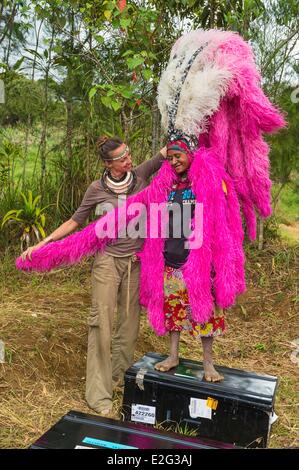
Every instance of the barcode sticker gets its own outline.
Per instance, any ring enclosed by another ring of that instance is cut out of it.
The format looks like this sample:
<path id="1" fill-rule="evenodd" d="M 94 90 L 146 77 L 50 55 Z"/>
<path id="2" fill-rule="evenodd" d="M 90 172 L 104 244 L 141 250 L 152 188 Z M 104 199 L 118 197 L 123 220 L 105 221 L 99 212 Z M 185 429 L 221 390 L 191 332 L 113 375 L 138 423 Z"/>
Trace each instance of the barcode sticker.
<path id="1" fill-rule="evenodd" d="M 133 421 L 151 424 L 155 424 L 156 416 L 156 407 L 138 404 L 133 404 L 131 410 L 131 420 Z"/>
<path id="2" fill-rule="evenodd" d="M 212 408 L 210 408 L 207 404 L 207 400 L 205 399 L 200 399 L 191 397 L 190 402 L 189 409 L 190 417 L 192 418 L 196 418 L 200 417 L 210 419 L 212 419 Z"/>

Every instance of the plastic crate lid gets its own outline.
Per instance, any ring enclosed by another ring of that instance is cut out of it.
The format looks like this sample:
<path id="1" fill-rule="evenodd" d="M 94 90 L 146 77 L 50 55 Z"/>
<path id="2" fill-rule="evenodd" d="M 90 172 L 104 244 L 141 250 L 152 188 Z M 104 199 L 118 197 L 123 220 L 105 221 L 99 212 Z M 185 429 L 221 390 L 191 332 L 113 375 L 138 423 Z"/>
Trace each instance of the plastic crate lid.
<path id="1" fill-rule="evenodd" d="M 224 381 L 211 383 L 203 379 L 204 371 L 202 363 L 187 359 L 180 359 L 180 365 L 167 372 L 161 372 L 154 369 L 154 365 L 167 357 L 151 352 L 149 352 L 129 368 L 126 373 L 126 377 L 135 377 L 138 372 L 142 369 L 144 374 L 144 382 L 153 381 L 195 391 L 207 392 L 213 396 L 220 396 L 224 398 L 230 398 L 244 402 L 253 403 L 271 409 L 274 405 L 276 391 L 278 382 L 278 377 L 267 375 L 215 365 L 217 369 L 224 377 Z"/>

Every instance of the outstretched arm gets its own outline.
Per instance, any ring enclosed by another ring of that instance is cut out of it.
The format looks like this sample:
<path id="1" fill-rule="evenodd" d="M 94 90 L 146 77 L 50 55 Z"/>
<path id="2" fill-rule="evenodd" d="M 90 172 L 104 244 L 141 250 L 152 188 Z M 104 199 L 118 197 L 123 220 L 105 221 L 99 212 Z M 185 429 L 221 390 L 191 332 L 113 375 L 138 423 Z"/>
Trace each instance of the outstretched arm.
<path id="1" fill-rule="evenodd" d="M 102 251 L 108 243 L 112 243 L 117 240 L 117 235 L 130 221 L 135 216 L 135 212 L 128 214 L 128 207 L 135 202 L 146 204 L 147 198 L 147 187 L 142 192 L 130 197 L 122 207 L 117 208 L 100 218 L 102 229 L 99 230 L 98 221 L 93 222 L 82 230 L 77 232 L 58 241 L 54 241 L 40 247 L 31 253 L 31 259 L 19 257 L 16 261 L 16 265 L 17 269 L 27 271 L 35 270 L 36 271 L 49 271 L 63 265 L 69 265 L 77 263 L 84 257 L 93 255 L 96 251 Z M 106 228 L 115 227 L 113 231 Z"/>
<path id="2" fill-rule="evenodd" d="M 27 256 L 31 262 L 32 257 L 32 253 L 36 250 L 41 248 L 51 242 L 59 240 L 65 237 L 74 231 L 79 227 L 79 224 L 72 219 L 69 219 L 61 225 L 48 236 L 36 245 L 30 247 L 25 251 L 21 255 L 22 260 L 26 260 Z"/>

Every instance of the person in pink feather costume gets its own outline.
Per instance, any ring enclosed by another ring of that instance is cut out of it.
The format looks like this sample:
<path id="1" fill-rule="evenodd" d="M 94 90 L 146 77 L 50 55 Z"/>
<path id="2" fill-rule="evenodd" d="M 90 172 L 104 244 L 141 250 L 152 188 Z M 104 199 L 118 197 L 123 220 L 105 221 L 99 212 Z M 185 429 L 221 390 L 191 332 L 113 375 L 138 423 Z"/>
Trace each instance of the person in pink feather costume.
<path id="1" fill-rule="evenodd" d="M 243 232 L 241 213 L 242 209 L 246 222 L 250 239 L 254 241 L 256 234 L 256 212 L 265 218 L 271 214 L 271 182 L 269 176 L 269 148 L 263 139 L 262 133 L 274 132 L 285 125 L 282 115 L 268 99 L 260 88 L 260 78 L 250 46 L 236 33 L 214 30 L 196 30 L 178 39 L 172 49 L 169 63 L 160 80 L 158 102 L 162 118 L 162 124 L 167 131 L 169 144 L 184 140 L 188 147 L 180 150 L 188 156 L 189 165 L 184 169 L 197 203 L 203 206 L 202 235 L 202 246 L 191 249 L 181 269 L 184 284 L 187 290 L 192 322 L 197 325 L 209 323 L 216 308 L 227 309 L 233 305 L 238 295 L 245 290 Z M 147 309 L 149 322 L 157 335 L 165 335 L 167 331 L 165 311 L 165 262 L 164 251 L 167 240 L 162 231 L 166 221 L 158 222 L 159 237 L 146 237 L 143 249 L 139 255 L 141 262 L 140 302 Z M 104 248 L 107 243 L 113 243 L 115 237 L 104 234 L 95 222 L 77 233 L 58 242 L 51 243 L 32 254 L 32 261 L 16 259 L 17 269 L 47 271 L 62 265 L 71 264 Z M 142 203 L 147 209 L 147 234 L 151 232 L 150 204 L 155 203 L 167 203 L 173 185 L 178 183 L 178 175 L 175 170 L 175 161 L 166 161 L 147 189 L 129 198 L 124 206 L 101 219 L 100 226 L 111 221 L 122 224 L 126 213 L 128 225 L 133 218 L 135 203 Z M 206 347 L 206 379 L 214 381 L 223 379 L 214 369 L 212 359 L 212 336 Z M 164 364 L 157 365 L 160 370 L 167 370 L 177 363 L 178 340 L 172 342 L 173 352 Z M 197 224 L 196 215 L 192 220 L 193 234 Z"/>

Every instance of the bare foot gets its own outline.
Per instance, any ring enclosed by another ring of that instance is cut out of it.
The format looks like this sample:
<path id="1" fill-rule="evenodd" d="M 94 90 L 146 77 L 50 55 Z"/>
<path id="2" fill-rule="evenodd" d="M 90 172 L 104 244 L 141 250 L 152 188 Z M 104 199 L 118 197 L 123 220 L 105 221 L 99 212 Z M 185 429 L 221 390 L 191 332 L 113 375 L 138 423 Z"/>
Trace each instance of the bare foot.
<path id="1" fill-rule="evenodd" d="M 223 376 L 218 373 L 214 367 L 213 363 L 208 361 L 204 361 L 203 363 L 204 367 L 204 377 L 206 381 L 211 382 L 218 382 L 223 380 L 224 378 Z"/>
<path id="2" fill-rule="evenodd" d="M 98 414 L 103 417 L 113 419 L 117 419 L 117 415 L 116 411 L 112 408 L 108 408 L 106 409 L 102 409 L 101 411 L 97 411 Z"/>
<path id="3" fill-rule="evenodd" d="M 164 372 L 166 372 L 175 367 L 179 364 L 179 359 L 171 356 L 168 357 L 168 358 L 154 365 L 154 368 L 157 370 Z"/>

